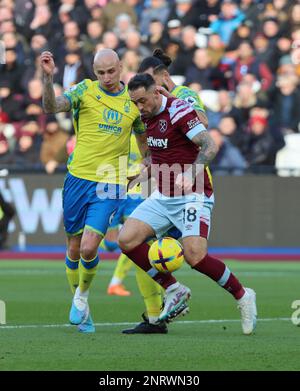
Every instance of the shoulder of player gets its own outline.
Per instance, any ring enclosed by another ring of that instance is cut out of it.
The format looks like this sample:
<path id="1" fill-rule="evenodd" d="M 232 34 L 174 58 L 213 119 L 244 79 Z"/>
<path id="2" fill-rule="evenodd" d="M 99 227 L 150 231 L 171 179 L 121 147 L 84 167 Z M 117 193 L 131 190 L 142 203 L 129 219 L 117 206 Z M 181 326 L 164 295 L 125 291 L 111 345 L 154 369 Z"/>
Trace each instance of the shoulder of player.
<path id="1" fill-rule="evenodd" d="M 171 123 L 173 125 L 178 121 L 187 115 L 189 115 L 194 112 L 196 115 L 196 113 L 193 107 L 189 103 L 184 100 L 176 98 L 169 98 L 167 104 L 166 109 L 169 115 Z"/>

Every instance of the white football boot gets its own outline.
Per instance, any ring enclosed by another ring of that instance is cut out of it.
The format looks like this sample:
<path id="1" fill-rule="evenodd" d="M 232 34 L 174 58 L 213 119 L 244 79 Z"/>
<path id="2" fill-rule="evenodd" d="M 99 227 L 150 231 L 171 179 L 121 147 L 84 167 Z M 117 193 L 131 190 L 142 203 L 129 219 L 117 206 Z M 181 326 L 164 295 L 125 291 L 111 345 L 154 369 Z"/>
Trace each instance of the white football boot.
<path id="1" fill-rule="evenodd" d="M 177 317 L 176 314 L 182 314 L 181 308 L 189 308 L 185 305 L 187 300 L 191 297 L 191 290 L 187 287 L 177 282 L 166 289 L 164 300 L 164 307 L 159 317 L 159 321 L 170 321 Z"/>
<path id="2" fill-rule="evenodd" d="M 238 300 L 238 308 L 239 310 L 240 308 L 243 333 L 246 335 L 248 335 L 252 334 L 255 329 L 256 325 L 257 310 L 256 305 L 256 295 L 255 291 L 250 288 L 245 288 L 246 292 L 242 298 Z"/>

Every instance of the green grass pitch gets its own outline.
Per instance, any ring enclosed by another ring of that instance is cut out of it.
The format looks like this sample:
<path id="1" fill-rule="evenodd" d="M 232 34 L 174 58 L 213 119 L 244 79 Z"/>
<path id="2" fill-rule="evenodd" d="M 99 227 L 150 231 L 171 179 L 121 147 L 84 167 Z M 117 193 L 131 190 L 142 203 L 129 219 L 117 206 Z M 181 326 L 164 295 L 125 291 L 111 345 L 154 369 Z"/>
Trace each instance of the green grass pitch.
<path id="1" fill-rule="evenodd" d="M 231 296 L 209 279 L 192 270 L 186 265 L 176 273 L 177 278 L 192 289 L 191 310 L 189 315 L 171 324 L 167 335 L 121 335 L 121 330 L 132 325 L 139 320 L 144 307 L 136 286 L 133 269 L 125 281 L 126 285 L 133 293 L 130 297 L 114 297 L 106 295 L 106 289 L 116 262 L 102 262 L 90 293 L 90 306 L 96 326 L 96 333 L 92 335 L 83 335 L 78 333 L 76 327 L 68 325 L 68 314 L 72 298 L 66 282 L 63 263 L 52 261 L 0 261 L 0 299 L 5 301 L 7 308 L 7 326 L 0 326 L 0 370 L 77 370 L 118 371 L 156 370 L 162 371 L 241 370 L 300 370 L 299 349 L 300 327 L 296 327 L 290 320 L 293 310 L 290 306 L 294 300 L 300 300 L 300 263 L 284 262 L 239 262 L 231 261 L 226 263 L 237 275 L 243 284 L 256 289 L 259 319 L 255 336 L 242 336 L 238 310 L 235 302 Z"/>

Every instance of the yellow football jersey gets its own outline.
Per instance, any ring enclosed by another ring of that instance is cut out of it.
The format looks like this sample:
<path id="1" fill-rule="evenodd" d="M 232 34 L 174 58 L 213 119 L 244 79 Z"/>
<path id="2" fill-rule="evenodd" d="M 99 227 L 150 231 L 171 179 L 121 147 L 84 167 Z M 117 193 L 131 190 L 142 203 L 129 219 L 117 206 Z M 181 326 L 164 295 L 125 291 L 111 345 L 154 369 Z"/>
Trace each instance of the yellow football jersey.
<path id="1" fill-rule="evenodd" d="M 76 146 L 68 162 L 68 168 L 70 173 L 77 177 L 93 181 L 126 185 L 126 181 L 131 130 L 137 133 L 144 133 L 144 126 L 140 119 L 140 115 L 137 108 L 131 100 L 126 86 L 119 93 L 113 94 L 101 89 L 98 81 L 93 81 L 86 79 L 81 82 L 63 94 L 70 100 L 73 114 L 73 122 L 76 134 Z"/>
<path id="2" fill-rule="evenodd" d="M 133 134 L 132 133 L 130 140 L 129 164 L 128 169 L 128 176 L 134 176 L 140 173 L 140 165 L 141 164 L 143 159 L 139 150 L 135 135 Z M 128 191 L 129 194 L 140 194 L 141 192 L 141 186 L 142 185 L 138 184 Z"/>

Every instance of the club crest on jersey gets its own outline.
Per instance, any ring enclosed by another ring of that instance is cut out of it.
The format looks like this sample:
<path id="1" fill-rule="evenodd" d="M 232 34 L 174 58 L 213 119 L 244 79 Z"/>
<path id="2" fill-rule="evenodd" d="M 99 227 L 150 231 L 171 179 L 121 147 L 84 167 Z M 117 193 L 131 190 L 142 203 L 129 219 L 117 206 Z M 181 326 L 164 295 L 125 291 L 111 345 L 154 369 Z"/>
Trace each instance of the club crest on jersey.
<path id="1" fill-rule="evenodd" d="M 166 120 L 162 119 L 160 120 L 159 121 L 159 129 L 161 133 L 162 133 L 166 132 L 167 128 L 167 124 L 168 125 Z"/>

